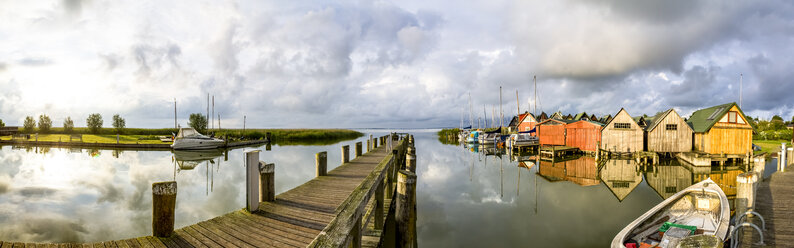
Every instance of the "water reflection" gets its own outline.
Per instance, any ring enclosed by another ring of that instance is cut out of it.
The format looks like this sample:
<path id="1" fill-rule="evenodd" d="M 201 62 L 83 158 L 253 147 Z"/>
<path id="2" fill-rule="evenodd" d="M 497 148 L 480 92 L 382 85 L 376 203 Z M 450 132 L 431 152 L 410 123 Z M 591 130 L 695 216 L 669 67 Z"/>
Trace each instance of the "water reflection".
<path id="1" fill-rule="evenodd" d="M 709 177 L 719 184 L 731 200 L 736 197 L 735 177 L 743 171 L 744 166 L 710 167 L 691 167 L 674 160 L 666 160 L 661 165 L 643 166 L 632 160 L 613 160 L 598 162 L 592 157 L 585 156 L 553 161 L 541 160 L 533 154 L 507 154 L 493 147 L 443 144 L 432 134 L 416 135 L 418 153 L 418 231 L 420 246 L 440 247 L 606 247 L 617 232 L 640 215 L 674 193 Z"/>
<path id="2" fill-rule="evenodd" d="M 225 151 L 193 152 L 107 150 L 64 148 L 47 148 L 2 146 L 0 150 L 0 240 L 27 242 L 90 242 L 123 239 L 151 234 L 151 185 L 155 182 L 176 180 L 179 186 L 175 223 L 178 228 L 243 208 L 245 204 L 244 185 L 244 156 L 243 149 Z M 340 145 L 353 145 L 365 138 L 330 145 L 310 146 L 272 146 L 270 151 L 266 151 L 266 147 L 261 147 L 260 160 L 276 163 L 276 192 L 280 193 L 304 183 L 314 177 L 315 169 L 314 153 L 328 151 L 328 168 L 333 169 L 341 162 Z"/>

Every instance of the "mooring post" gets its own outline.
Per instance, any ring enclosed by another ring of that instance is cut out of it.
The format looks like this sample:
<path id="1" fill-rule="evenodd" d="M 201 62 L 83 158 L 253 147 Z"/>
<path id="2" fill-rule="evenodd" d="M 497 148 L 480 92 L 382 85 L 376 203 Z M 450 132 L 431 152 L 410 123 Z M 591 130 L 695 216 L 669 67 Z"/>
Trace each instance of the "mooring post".
<path id="1" fill-rule="evenodd" d="M 397 243 L 397 247 L 414 247 L 416 235 L 416 214 L 414 210 L 415 200 L 416 174 L 406 170 L 400 170 L 398 173 L 398 178 L 396 202 L 396 209 L 395 218 L 397 225 L 397 232 L 396 237 Z"/>
<path id="2" fill-rule="evenodd" d="M 266 139 L 269 143 L 270 142 L 272 141 L 271 136 L 271 132 L 266 132 Z"/>
<path id="3" fill-rule="evenodd" d="M 152 183 L 152 197 L 153 215 L 152 224 L 153 236 L 158 237 L 168 237 L 173 233 L 174 229 L 175 203 L 176 203 L 177 185 L 176 181 L 170 181 L 166 182 Z"/>
<path id="4" fill-rule="evenodd" d="M 737 216 L 743 215 L 746 211 L 754 209 L 754 184 L 757 182 L 758 178 L 755 172 L 744 172 L 746 173 L 739 174 L 736 179 L 737 185 L 737 193 L 735 201 L 735 208 Z"/>
<path id="5" fill-rule="evenodd" d="M 275 201 L 275 165 L 274 163 L 267 164 L 261 161 L 259 162 L 260 170 L 260 193 L 259 202 L 271 202 Z"/>
<path id="6" fill-rule="evenodd" d="M 407 149 L 406 160 L 405 169 L 415 173 L 416 171 L 416 159 L 415 148 L 410 146 Z"/>
<path id="7" fill-rule="evenodd" d="M 355 152 L 356 158 L 361 156 L 362 154 L 362 142 L 357 142 L 355 148 Z"/>
<path id="8" fill-rule="evenodd" d="M 373 150 L 378 147 L 378 143 L 377 138 L 373 138 L 372 140 L 373 146 Z"/>
<path id="9" fill-rule="evenodd" d="M 780 163 L 780 170 L 781 172 L 785 172 L 786 171 L 787 161 L 786 155 L 787 155 L 786 143 L 784 141 L 781 146 L 781 156 L 779 157 Z"/>
<path id="10" fill-rule="evenodd" d="M 328 152 L 324 151 L 322 152 L 316 153 L 315 157 L 316 163 L 316 176 L 318 177 L 327 175 L 327 153 Z"/>
<path id="11" fill-rule="evenodd" d="M 259 191 L 261 186 L 260 181 L 261 179 L 259 161 L 259 150 L 253 150 L 245 153 L 246 159 L 246 208 L 249 212 L 253 212 L 258 210 L 260 195 Z"/>
<path id="12" fill-rule="evenodd" d="M 372 145 L 373 141 L 373 135 L 371 134 L 369 135 L 368 146 L 368 152 L 374 149 L 375 147 L 373 143 Z"/>
<path id="13" fill-rule="evenodd" d="M 349 162 L 349 145 L 344 145 L 346 146 L 342 146 L 341 150 L 342 154 L 342 164 Z"/>

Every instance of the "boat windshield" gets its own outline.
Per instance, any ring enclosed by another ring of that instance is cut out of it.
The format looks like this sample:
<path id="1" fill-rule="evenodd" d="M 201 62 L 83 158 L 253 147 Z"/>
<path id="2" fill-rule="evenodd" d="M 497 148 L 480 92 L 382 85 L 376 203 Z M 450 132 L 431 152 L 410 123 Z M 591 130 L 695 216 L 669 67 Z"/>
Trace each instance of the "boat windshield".
<path id="1" fill-rule="evenodd" d="M 204 136 L 195 130 L 191 128 L 182 128 L 184 129 L 180 129 L 179 133 L 177 136 L 178 138 L 195 137 L 199 137 Z"/>

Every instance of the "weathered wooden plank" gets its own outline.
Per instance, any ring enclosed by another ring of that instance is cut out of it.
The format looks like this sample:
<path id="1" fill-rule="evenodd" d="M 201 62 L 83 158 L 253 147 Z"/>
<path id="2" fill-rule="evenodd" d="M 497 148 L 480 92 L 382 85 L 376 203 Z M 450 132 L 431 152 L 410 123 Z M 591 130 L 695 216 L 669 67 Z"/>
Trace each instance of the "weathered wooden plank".
<path id="1" fill-rule="evenodd" d="M 273 237 L 266 236 L 263 231 L 253 229 L 246 225 L 242 225 L 235 222 L 230 218 L 217 218 L 209 221 L 218 226 L 220 230 L 225 232 L 238 238 L 253 246 L 260 247 L 264 246 L 273 247 L 297 247 L 297 245 L 288 245 L 282 240 L 273 239 Z"/>
<path id="2" fill-rule="evenodd" d="M 274 219 L 267 218 L 263 216 L 253 214 L 236 212 L 234 218 L 237 218 L 245 223 L 250 223 L 261 226 L 265 228 L 277 230 L 309 238 L 314 239 L 319 232 L 319 230 L 308 228 L 301 226 L 279 221 Z"/>
<path id="3" fill-rule="evenodd" d="M 261 237 L 264 239 L 270 239 L 293 246 L 300 246 L 304 247 L 313 239 L 314 235 L 311 238 L 300 235 L 295 232 L 288 232 L 281 229 L 289 229 L 284 227 L 275 227 L 267 226 L 245 219 L 234 216 L 222 220 L 224 225 L 234 225 L 239 230 L 248 232 Z"/>
<path id="4" fill-rule="evenodd" d="M 190 247 L 190 246 L 203 248 L 208 246 L 200 241 L 200 240 L 187 233 L 184 229 L 179 229 L 175 231 L 176 235 L 174 236 L 176 241 L 181 244 L 185 247 Z M 183 244 L 189 244 L 189 246 L 186 246 Z"/>
<path id="5" fill-rule="evenodd" d="M 139 243 L 137 239 L 129 239 L 122 241 L 125 242 L 129 247 L 136 248 L 140 248 L 141 246 L 140 241 Z"/>
<path id="6" fill-rule="evenodd" d="M 223 237 L 227 235 L 220 234 L 206 228 L 204 222 L 199 223 L 190 227 L 194 228 L 198 232 L 204 235 L 214 241 L 221 244 L 221 246 L 228 247 L 241 247 L 245 246 L 238 240 L 234 238 L 228 237 Z"/>
<path id="7" fill-rule="evenodd" d="M 205 245 L 211 247 L 219 247 L 217 246 L 226 247 L 237 247 L 227 242 L 223 239 L 216 236 L 204 230 L 197 225 L 192 225 L 187 227 L 183 228 L 183 230 L 187 231 L 191 236 L 201 241 Z"/>
<path id="8" fill-rule="evenodd" d="M 167 248 L 165 244 L 159 239 L 155 237 L 151 236 L 147 236 L 145 237 L 144 237 L 153 247 L 158 248 Z"/>

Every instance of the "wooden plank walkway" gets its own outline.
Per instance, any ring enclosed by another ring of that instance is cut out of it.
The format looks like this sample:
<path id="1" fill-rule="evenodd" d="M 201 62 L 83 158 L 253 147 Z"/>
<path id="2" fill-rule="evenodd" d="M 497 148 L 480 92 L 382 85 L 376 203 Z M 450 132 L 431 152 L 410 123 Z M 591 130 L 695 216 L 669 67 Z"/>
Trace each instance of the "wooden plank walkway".
<path id="1" fill-rule="evenodd" d="M 742 229 L 742 247 L 790 247 L 794 246 L 794 172 L 775 172 L 768 180 L 758 184 L 755 203 L 756 205 L 755 210 L 765 218 L 767 230 L 764 233 L 764 241 L 765 245 L 761 246 L 754 244 L 759 241 L 759 237 L 756 231 L 746 227 Z M 752 220 L 753 223 L 761 227 L 761 221 L 757 218 Z"/>
<path id="2" fill-rule="evenodd" d="M 165 248 L 184 247 L 305 247 L 312 242 L 336 215 L 339 207 L 375 168 L 382 161 L 391 154 L 391 150 L 384 145 L 328 172 L 327 176 L 319 177 L 278 195 L 275 202 L 261 202 L 257 212 L 250 213 L 242 209 L 179 229 L 170 238 L 158 238 L 150 236 L 122 240 L 84 244 L 40 244 L 0 242 L 0 248 L 13 247 L 161 247 Z M 372 238 L 368 238 L 367 244 L 373 245 Z M 371 236 L 380 233 L 366 232 Z M 389 204 L 384 209 L 388 210 Z"/>

